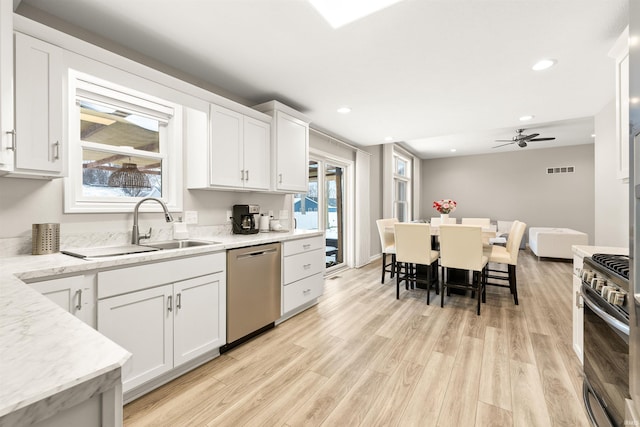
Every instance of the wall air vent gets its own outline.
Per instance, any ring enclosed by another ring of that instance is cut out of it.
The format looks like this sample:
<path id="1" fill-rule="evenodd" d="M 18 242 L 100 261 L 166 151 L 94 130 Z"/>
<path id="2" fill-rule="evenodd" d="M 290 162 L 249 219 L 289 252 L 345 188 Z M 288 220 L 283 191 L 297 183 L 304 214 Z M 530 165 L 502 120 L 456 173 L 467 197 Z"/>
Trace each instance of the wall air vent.
<path id="1" fill-rule="evenodd" d="M 575 171 L 575 167 L 573 166 L 567 166 L 563 167 L 550 167 L 546 168 L 546 173 L 549 174 L 570 173 L 574 173 Z"/>

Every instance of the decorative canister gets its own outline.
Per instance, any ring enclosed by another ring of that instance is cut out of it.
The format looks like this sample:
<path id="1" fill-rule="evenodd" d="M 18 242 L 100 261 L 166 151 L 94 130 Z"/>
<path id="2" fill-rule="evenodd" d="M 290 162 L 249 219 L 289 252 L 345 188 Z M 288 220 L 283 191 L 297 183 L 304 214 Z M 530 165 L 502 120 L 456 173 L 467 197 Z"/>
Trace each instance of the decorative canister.
<path id="1" fill-rule="evenodd" d="M 32 224 L 32 254 L 35 255 L 50 254 L 59 252 L 60 248 L 60 225 L 57 223 L 45 223 L 41 224 Z"/>

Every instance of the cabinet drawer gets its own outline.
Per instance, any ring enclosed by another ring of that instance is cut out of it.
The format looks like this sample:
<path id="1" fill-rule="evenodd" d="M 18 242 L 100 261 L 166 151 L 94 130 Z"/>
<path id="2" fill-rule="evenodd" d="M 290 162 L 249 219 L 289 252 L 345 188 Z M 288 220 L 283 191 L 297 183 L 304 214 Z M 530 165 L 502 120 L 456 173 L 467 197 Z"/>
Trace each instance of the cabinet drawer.
<path id="1" fill-rule="evenodd" d="M 226 267 L 226 252 L 212 254 L 153 263 L 107 271 L 98 272 L 98 288 L 97 292 L 99 300 L 105 298 L 174 282 L 224 271 Z"/>
<path id="2" fill-rule="evenodd" d="M 284 286 L 283 313 L 286 313 L 322 295 L 323 291 L 324 278 L 322 272 L 298 281 L 294 283 Z"/>
<path id="3" fill-rule="evenodd" d="M 285 285 L 318 273 L 322 273 L 325 266 L 324 252 L 319 249 L 312 251 L 298 254 L 287 257 L 284 258 L 283 281 Z"/>
<path id="4" fill-rule="evenodd" d="M 325 245 L 324 236 L 317 236 L 315 237 L 307 238 L 289 241 L 285 241 L 283 245 L 283 256 L 289 256 L 295 254 L 312 251 L 314 250 L 323 248 Z"/>

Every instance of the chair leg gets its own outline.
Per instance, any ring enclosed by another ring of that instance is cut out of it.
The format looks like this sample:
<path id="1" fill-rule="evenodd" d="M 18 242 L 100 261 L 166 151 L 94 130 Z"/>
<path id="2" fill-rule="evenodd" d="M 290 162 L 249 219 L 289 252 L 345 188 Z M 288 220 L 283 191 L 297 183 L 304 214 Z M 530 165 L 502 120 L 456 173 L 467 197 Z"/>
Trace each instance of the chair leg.
<path id="1" fill-rule="evenodd" d="M 384 284 L 384 280 L 386 269 L 386 254 L 384 251 L 382 254 L 382 271 L 381 284 Z"/>
<path id="2" fill-rule="evenodd" d="M 432 273 L 432 269 L 430 264 L 427 269 L 427 305 L 429 305 L 430 301 L 430 292 L 432 284 L 431 281 Z"/>
<path id="3" fill-rule="evenodd" d="M 445 291 L 445 282 L 446 280 L 444 268 L 443 266 L 441 269 L 442 280 L 441 289 L 441 307 L 443 307 Z"/>
<path id="4" fill-rule="evenodd" d="M 481 305 L 482 294 L 481 285 L 481 272 L 478 272 L 474 271 L 473 274 L 473 281 L 475 282 L 475 286 L 477 290 L 477 315 L 480 315 Z"/>
<path id="5" fill-rule="evenodd" d="M 514 297 L 515 306 L 516 305 L 518 305 L 517 286 L 516 269 L 516 265 L 513 265 L 509 264 L 508 267 L 509 281 L 512 293 Z"/>
<path id="6" fill-rule="evenodd" d="M 394 277 L 394 267 L 396 263 L 396 254 L 394 253 L 390 256 L 392 256 L 392 263 L 391 276 L 390 276 L 392 280 Z"/>
<path id="7" fill-rule="evenodd" d="M 393 267 L 396 271 L 396 275 L 395 273 L 396 279 L 396 299 L 399 299 L 399 294 L 400 284 L 402 279 L 400 273 L 401 273 L 400 269 L 401 269 L 400 263 L 394 263 Z"/>

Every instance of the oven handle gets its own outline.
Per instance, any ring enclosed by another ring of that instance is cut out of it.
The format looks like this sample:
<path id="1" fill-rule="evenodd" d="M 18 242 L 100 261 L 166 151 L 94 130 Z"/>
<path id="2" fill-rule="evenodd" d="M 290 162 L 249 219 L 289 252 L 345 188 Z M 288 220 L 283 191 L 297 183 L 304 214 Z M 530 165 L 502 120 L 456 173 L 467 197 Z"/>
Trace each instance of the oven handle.
<path id="1" fill-rule="evenodd" d="M 629 337 L 630 331 L 629 326 L 607 313 L 599 307 L 596 303 L 592 301 L 591 297 L 586 293 L 582 292 L 583 301 L 590 309 L 610 326 L 619 331 Z"/>

